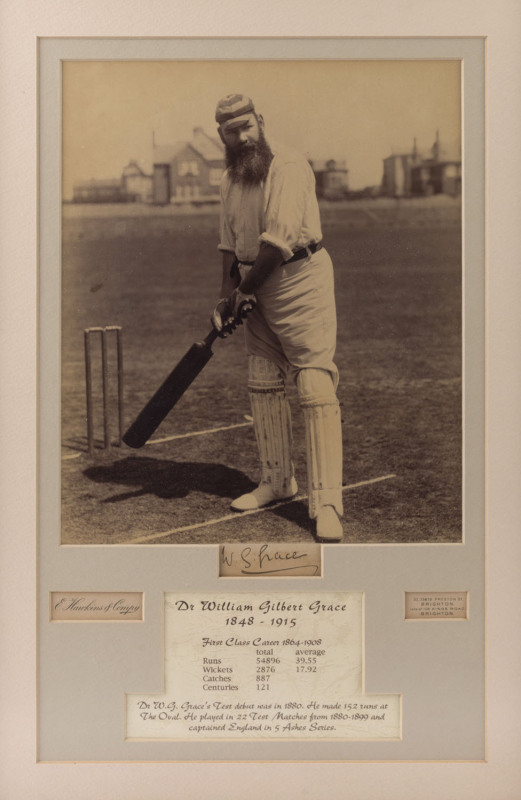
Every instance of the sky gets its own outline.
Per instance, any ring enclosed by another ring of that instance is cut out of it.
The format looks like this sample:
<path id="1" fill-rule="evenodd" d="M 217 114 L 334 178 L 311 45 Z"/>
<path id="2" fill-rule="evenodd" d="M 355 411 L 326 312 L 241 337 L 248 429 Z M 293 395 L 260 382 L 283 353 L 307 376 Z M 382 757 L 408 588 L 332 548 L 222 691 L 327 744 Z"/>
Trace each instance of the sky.
<path id="1" fill-rule="evenodd" d="M 68 61 L 63 63 L 63 197 L 70 200 L 74 181 L 120 177 L 125 164 L 134 159 L 149 173 L 153 164 L 153 136 L 158 146 L 191 139 L 194 127 L 201 126 L 209 135 L 217 135 L 214 114 L 218 98 L 236 92 L 247 94 L 265 119 L 266 137 L 291 146 L 313 159 L 346 159 L 350 189 L 381 184 L 382 160 L 393 153 L 411 152 L 414 138 L 422 155 L 428 157 L 438 131 L 447 156 L 460 157 L 461 109 L 460 62 L 455 60 L 336 60 L 326 61 L 308 60 L 212 61 Z"/>

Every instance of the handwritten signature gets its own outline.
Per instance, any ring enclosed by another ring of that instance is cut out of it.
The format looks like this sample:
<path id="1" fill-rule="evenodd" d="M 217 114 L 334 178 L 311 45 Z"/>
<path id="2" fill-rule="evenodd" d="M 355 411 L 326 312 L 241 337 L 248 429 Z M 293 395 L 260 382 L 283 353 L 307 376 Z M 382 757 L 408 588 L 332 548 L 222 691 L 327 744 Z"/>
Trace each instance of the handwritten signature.
<path id="1" fill-rule="evenodd" d="M 298 570 L 300 574 L 306 573 L 313 576 L 319 573 L 320 567 L 317 563 L 305 563 L 305 559 L 310 558 L 309 553 L 296 550 L 271 550 L 269 544 L 263 544 L 258 547 L 249 544 L 238 551 L 227 549 L 226 545 L 221 546 L 221 563 L 230 568 L 234 567 L 238 569 L 239 574 L 250 575 L 262 575 L 289 572 Z"/>

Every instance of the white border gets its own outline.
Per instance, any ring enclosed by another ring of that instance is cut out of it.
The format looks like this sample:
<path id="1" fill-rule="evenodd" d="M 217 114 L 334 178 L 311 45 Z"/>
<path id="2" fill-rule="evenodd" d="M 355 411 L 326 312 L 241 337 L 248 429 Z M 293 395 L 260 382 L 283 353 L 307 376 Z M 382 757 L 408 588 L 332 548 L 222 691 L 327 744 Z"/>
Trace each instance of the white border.
<path id="1" fill-rule="evenodd" d="M 94 797 L 158 800 L 165 797 L 202 798 L 260 798 L 284 784 L 284 797 L 342 797 L 349 791 L 358 800 L 381 797 L 387 800 L 415 800 L 421 790 L 422 800 L 515 800 L 521 793 L 518 763 L 521 742 L 518 715 L 520 707 L 518 618 L 520 597 L 519 564 L 520 546 L 519 521 L 520 317 L 520 158 L 519 136 L 521 113 L 518 87 L 521 70 L 519 1 L 432 0 L 415 4 L 402 0 L 384 6 L 379 0 L 321 4 L 319 13 L 315 4 L 228 2 L 224 5 L 193 0 L 188 9 L 155 0 L 146 4 L 114 0 L 110 6 L 95 0 L 80 8 L 62 0 L 21 5 L 10 0 L 3 4 L 0 58 L 3 110 L 0 146 L 3 183 L 0 214 L 2 237 L 2 395 L 0 407 L 3 443 L 1 505 L 3 523 L 1 601 L 10 646 L 4 652 L 1 687 L 3 775 L 0 790 L 5 797 L 90 800 Z M 94 765 L 36 765 L 34 741 L 34 602 L 36 317 L 35 234 L 36 36 L 153 36 L 160 35 L 244 36 L 260 36 L 404 36 L 487 36 L 489 60 L 490 206 L 489 339 L 488 489 L 490 614 L 489 619 L 489 764 L 396 764 L 202 765 L 198 764 Z"/>

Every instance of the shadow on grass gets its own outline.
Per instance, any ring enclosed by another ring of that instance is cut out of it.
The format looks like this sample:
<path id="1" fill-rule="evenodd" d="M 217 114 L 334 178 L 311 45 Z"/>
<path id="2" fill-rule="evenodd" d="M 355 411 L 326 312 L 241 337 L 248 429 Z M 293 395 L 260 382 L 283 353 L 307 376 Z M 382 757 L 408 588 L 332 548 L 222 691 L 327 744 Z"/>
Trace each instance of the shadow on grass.
<path id="1" fill-rule="evenodd" d="M 194 492 L 230 499 L 253 489 L 256 485 L 243 472 L 218 463 L 192 462 L 176 462 L 145 457 L 129 457 L 108 465 L 98 465 L 87 468 L 83 474 L 87 479 L 100 484 L 122 485 L 137 488 L 123 492 L 101 501 L 105 504 L 112 504 L 149 495 L 164 499 L 181 499 Z M 271 513 L 308 531 L 310 527 L 306 502 L 295 501 L 279 506 L 274 506 Z"/>
<path id="2" fill-rule="evenodd" d="M 115 503 L 146 495 L 153 495 L 163 499 L 183 498 L 195 491 L 220 497 L 232 497 L 251 490 L 256 485 L 242 472 L 217 463 L 187 462 L 177 463 L 172 461 L 143 457 L 129 457 L 109 465 L 91 466 L 84 471 L 85 477 L 97 483 L 116 484 L 138 487 L 133 491 L 127 491 L 102 501 L 106 503 Z"/>
<path id="3" fill-rule="evenodd" d="M 295 501 L 273 508 L 272 513 L 285 520 L 293 523 L 304 530 L 309 531 L 312 524 L 309 518 L 307 505 L 308 504 L 301 500 L 295 500 Z"/>

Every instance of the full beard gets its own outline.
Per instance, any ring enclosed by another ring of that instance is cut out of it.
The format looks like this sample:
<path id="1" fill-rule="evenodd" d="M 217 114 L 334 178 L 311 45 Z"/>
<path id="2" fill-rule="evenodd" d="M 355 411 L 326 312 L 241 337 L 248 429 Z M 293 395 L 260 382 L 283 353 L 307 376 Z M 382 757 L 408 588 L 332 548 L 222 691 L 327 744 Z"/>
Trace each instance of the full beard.
<path id="1" fill-rule="evenodd" d="M 235 149 L 225 146 L 226 163 L 231 180 L 235 183 L 240 183 L 248 185 L 257 185 L 266 179 L 273 156 L 273 154 L 261 129 L 258 142 L 247 145 L 243 145 Z"/>

